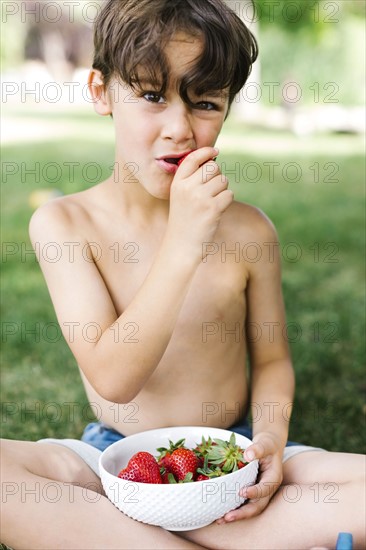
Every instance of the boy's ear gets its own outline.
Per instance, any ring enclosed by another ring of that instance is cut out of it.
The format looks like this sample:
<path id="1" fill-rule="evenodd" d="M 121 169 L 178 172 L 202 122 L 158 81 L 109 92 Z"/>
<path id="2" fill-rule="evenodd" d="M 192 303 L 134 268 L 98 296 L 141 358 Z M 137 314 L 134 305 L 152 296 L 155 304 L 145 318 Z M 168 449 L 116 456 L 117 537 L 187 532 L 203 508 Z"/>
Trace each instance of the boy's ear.
<path id="1" fill-rule="evenodd" d="M 91 69 L 88 79 L 88 87 L 89 93 L 93 101 L 94 109 L 96 113 L 102 116 L 107 116 L 112 114 L 112 107 L 111 100 L 104 84 L 103 76 L 100 71 L 95 69 Z"/>

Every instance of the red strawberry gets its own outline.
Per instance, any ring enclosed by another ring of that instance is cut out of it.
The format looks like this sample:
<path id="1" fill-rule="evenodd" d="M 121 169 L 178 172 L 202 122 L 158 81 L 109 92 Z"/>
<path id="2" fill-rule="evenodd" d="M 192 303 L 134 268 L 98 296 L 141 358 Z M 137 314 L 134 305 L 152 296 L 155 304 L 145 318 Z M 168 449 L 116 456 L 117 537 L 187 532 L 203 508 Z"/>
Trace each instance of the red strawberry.
<path id="1" fill-rule="evenodd" d="M 209 479 L 211 479 L 207 476 L 202 474 L 199 474 L 196 479 L 195 481 L 197 482 L 199 481 L 203 481 Z"/>
<path id="2" fill-rule="evenodd" d="M 162 483 L 165 484 L 169 484 L 169 480 L 168 475 L 169 475 L 168 471 L 163 471 L 163 474 L 161 471 L 161 475 Z"/>
<path id="3" fill-rule="evenodd" d="M 213 444 L 211 438 L 209 437 L 208 436 L 207 441 L 202 435 L 201 443 L 197 444 L 195 448 L 193 450 L 199 460 L 199 464 L 198 466 L 199 468 L 203 468 L 204 464 L 204 460 L 209 451 L 210 451 Z"/>
<path id="4" fill-rule="evenodd" d="M 208 479 L 219 477 L 225 475 L 225 474 L 218 466 L 214 467 L 208 463 L 208 456 L 206 455 L 204 460 L 204 464 L 203 467 L 199 467 L 197 470 L 198 477 L 197 477 L 196 481 L 202 481 Z"/>
<path id="5" fill-rule="evenodd" d="M 184 448 L 185 439 L 181 439 L 175 443 L 173 443 L 170 439 L 169 442 L 169 448 L 161 447 L 156 449 L 159 453 L 157 460 L 160 467 L 160 468 L 164 468 L 165 470 L 169 470 L 169 460 L 171 455 L 173 451 L 179 448 Z"/>
<path id="6" fill-rule="evenodd" d="M 249 463 L 244 460 L 244 449 L 240 448 L 240 452 L 241 452 L 243 457 L 243 461 L 239 460 L 237 464 L 238 468 L 239 469 L 240 469 L 247 465 Z"/>
<path id="7" fill-rule="evenodd" d="M 168 471 L 163 468 L 160 469 L 160 471 L 163 485 L 164 484 L 169 484 L 176 483 L 176 480 L 171 472 Z"/>
<path id="8" fill-rule="evenodd" d="M 126 468 L 122 469 L 117 476 L 122 479 L 138 482 L 145 483 L 161 484 L 162 480 L 159 467 L 154 456 L 147 452 L 142 451 L 133 455 L 129 461 Z"/>
<path id="9" fill-rule="evenodd" d="M 213 445 L 216 445 L 212 441 L 211 437 L 208 437 L 207 440 L 202 436 L 201 442 L 195 446 L 194 451 L 199 458 L 204 458 L 208 453 Z"/>
<path id="10" fill-rule="evenodd" d="M 158 463 L 159 467 L 167 470 L 169 462 L 170 454 L 168 451 L 164 456 L 158 459 Z"/>
<path id="11" fill-rule="evenodd" d="M 173 452 L 169 459 L 169 468 L 170 470 L 178 481 L 189 480 L 188 478 L 194 479 L 196 475 L 196 471 L 199 465 L 199 460 L 193 450 L 183 448 L 179 448 Z M 187 474 L 192 474 L 186 478 Z"/>

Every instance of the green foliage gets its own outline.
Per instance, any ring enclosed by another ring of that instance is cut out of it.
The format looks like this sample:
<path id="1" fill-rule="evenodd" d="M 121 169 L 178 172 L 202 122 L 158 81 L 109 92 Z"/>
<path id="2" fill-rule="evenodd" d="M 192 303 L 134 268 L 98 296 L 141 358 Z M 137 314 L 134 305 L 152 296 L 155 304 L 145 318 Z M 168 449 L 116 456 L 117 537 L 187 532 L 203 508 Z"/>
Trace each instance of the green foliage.
<path id="1" fill-rule="evenodd" d="M 266 1 L 268 0 L 254 0 L 256 16 L 259 20 L 260 24 L 264 26 L 269 25 L 282 27 L 287 32 L 293 33 L 304 27 L 313 29 L 319 22 L 320 0 L 295 0 L 290 2 L 286 0 Z"/>
<path id="2" fill-rule="evenodd" d="M 255 0 L 257 10 L 259 54 L 259 61 L 261 68 L 261 84 L 277 82 L 279 86 L 271 104 L 280 105 L 283 99 L 282 88 L 286 82 L 294 82 L 298 85 L 300 100 L 290 106 L 297 108 L 306 104 L 315 106 L 344 104 L 351 105 L 363 105 L 365 96 L 365 48 L 364 27 L 365 3 L 360 1 L 290 0 Z M 262 103 L 269 103 L 269 94 L 263 93 Z"/>
<path id="3" fill-rule="evenodd" d="M 2 24 L 0 35 L 0 52 L 1 70 L 14 70 L 14 66 L 20 65 L 24 57 L 24 45 L 26 34 L 26 26 L 19 20 L 14 20 L 12 19 Z M 14 40 L 14 36 L 16 36 L 17 40 Z"/>
<path id="4" fill-rule="evenodd" d="M 323 0 L 253 0 L 255 8 L 255 18 L 263 28 L 267 26 L 282 28 L 286 33 L 294 34 L 301 30 L 305 30 L 313 36 L 319 36 L 331 25 L 339 22 L 350 16 L 356 16 L 362 18 L 365 16 L 365 7 L 364 2 L 357 0 L 337 0 L 332 2 Z"/>
<path id="5" fill-rule="evenodd" d="M 315 107 L 345 105 L 363 105 L 364 101 L 366 76 L 365 72 L 364 35 L 364 24 L 359 18 L 348 17 L 338 23 L 326 25 L 320 33 L 316 25 L 308 29 L 304 27 L 298 30 L 295 36 L 291 38 L 283 26 L 268 25 L 260 28 L 258 36 L 259 48 L 259 58 L 261 66 L 261 81 L 263 85 L 262 102 L 269 104 L 268 83 L 276 83 L 273 105 L 282 103 L 283 97 L 283 87 L 286 82 L 294 82 L 298 87 L 299 101 L 292 104 L 292 108 L 300 108 L 305 104 Z"/>

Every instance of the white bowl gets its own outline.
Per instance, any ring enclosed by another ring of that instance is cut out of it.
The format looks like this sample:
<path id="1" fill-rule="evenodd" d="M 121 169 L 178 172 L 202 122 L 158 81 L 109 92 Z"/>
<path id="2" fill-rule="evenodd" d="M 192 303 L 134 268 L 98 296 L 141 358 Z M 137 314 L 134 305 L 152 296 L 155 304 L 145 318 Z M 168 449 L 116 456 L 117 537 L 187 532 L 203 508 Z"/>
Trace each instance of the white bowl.
<path id="1" fill-rule="evenodd" d="M 173 427 L 151 430 L 129 436 L 109 446 L 102 454 L 99 461 L 101 479 L 105 493 L 118 509 L 133 519 L 146 523 L 159 526 L 167 530 L 174 531 L 198 529 L 211 523 L 244 503 L 246 499 L 239 496 L 239 488 L 255 484 L 258 470 L 258 460 L 254 461 L 233 473 L 220 477 L 198 482 L 179 484 L 155 484 L 139 483 L 121 479 L 117 477 L 120 470 L 125 467 L 132 455 L 139 451 L 146 451 L 156 456 L 158 447 L 169 447 L 169 439 L 175 442 L 184 437 L 187 448 L 194 448 L 201 440 L 202 436 L 229 440 L 232 431 L 198 426 L 189 427 Z M 252 443 L 249 439 L 236 433 L 236 443 L 245 449 Z"/>

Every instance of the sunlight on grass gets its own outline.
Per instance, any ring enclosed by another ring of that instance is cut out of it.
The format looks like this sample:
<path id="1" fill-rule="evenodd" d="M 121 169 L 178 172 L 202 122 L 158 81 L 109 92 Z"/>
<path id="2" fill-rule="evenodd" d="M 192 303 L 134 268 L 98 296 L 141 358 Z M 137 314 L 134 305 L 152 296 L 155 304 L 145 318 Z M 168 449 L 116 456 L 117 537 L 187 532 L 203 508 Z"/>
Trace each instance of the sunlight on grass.
<path id="1" fill-rule="evenodd" d="M 348 156 L 354 154 L 363 154 L 365 146 L 365 138 L 364 134 L 316 133 L 303 136 L 295 136 L 292 132 L 285 130 L 278 130 L 251 126 L 239 121 L 232 116 L 225 123 L 217 144 L 222 152 L 246 155 L 262 156 L 267 157 L 272 154 L 283 155 L 287 163 L 292 160 L 291 156 L 326 155 Z"/>

